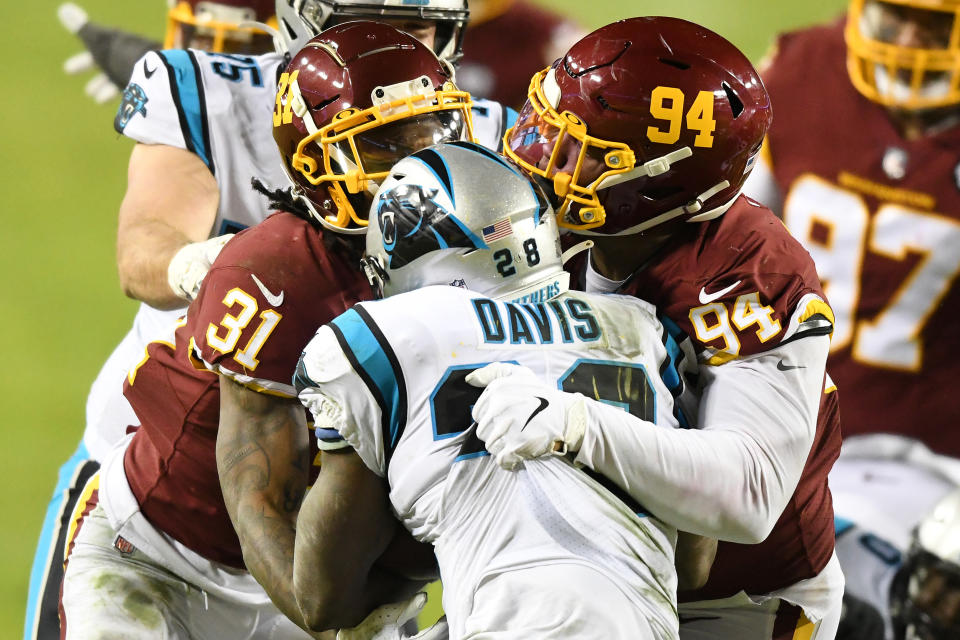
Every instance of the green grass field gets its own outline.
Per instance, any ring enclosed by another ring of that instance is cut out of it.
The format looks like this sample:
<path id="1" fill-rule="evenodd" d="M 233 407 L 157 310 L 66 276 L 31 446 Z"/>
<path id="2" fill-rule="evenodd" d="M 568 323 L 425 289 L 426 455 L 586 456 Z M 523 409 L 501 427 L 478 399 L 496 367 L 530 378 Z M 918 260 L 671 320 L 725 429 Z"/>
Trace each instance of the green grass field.
<path id="1" fill-rule="evenodd" d="M 12 483 L 0 498 L 0 551 L 6 559 L 0 568 L 0 639 L 21 637 L 29 569 L 40 524 L 61 463 L 72 453 L 83 431 L 84 403 L 88 388 L 104 359 L 128 328 L 136 307 L 119 289 L 114 260 L 116 212 L 125 187 L 126 160 L 132 144 L 114 133 L 112 123 L 114 106 L 97 106 L 81 93 L 87 76 L 66 77 L 61 70 L 64 59 L 80 50 L 78 43 L 56 22 L 56 1 L 6 4 L 8 29 L 0 47 L 9 64 L 0 73 L 4 96 L 0 102 L 0 141 L 4 197 L 0 235 L 0 272 L 4 273 L 0 328 L 0 354 L 6 359 L 0 375 L 0 414 L 6 418 L 0 442 L 0 466 Z M 551 0 L 545 4 L 569 12 L 591 28 L 624 16 L 664 13 L 697 21 L 726 36 L 757 61 L 777 31 L 830 18 L 842 10 L 845 0 L 812 0 L 802 3 L 736 0 L 674 0 L 668 4 L 637 0 Z M 110 0 L 79 0 L 94 19 L 161 38 L 165 3 L 159 0 L 120 4 Z"/>

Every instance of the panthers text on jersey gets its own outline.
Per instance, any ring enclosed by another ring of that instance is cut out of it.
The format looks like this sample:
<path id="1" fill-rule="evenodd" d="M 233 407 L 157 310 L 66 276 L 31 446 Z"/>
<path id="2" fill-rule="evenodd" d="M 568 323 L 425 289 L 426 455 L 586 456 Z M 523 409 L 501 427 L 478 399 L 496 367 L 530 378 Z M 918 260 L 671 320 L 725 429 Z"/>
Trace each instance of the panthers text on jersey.
<path id="1" fill-rule="evenodd" d="M 829 334 L 832 311 L 826 303 L 811 258 L 768 209 L 742 196 L 719 218 L 680 229 L 650 261 L 625 284 L 621 290 L 653 303 L 661 314 L 677 325 L 694 343 L 702 366 L 722 365 L 743 356 L 759 353 L 807 336 Z M 821 400 L 814 441 L 798 486 L 768 538 L 757 546 L 721 542 L 707 585 L 696 592 L 681 595 L 681 600 L 700 600 L 731 596 L 742 589 L 749 594 L 765 594 L 819 574 L 833 555 L 833 517 L 827 474 L 840 450 L 839 414 L 836 391 L 827 377 Z"/>
<path id="2" fill-rule="evenodd" d="M 960 422 L 960 404 L 948 393 L 932 392 L 927 380 L 955 378 L 960 372 L 954 353 L 955 313 L 960 312 L 960 288 L 955 285 L 960 268 L 960 126 L 917 140 L 904 140 L 883 108 L 857 93 L 846 72 L 843 21 L 781 36 L 775 56 L 763 76 L 776 113 L 764 160 L 783 196 L 783 221 L 812 255 L 837 320 L 828 370 L 841 389 L 855 391 L 843 394 L 844 435 L 881 431 L 898 433 L 917 438 L 941 453 L 960 457 L 960 440 L 952 426 Z"/>
<path id="3" fill-rule="evenodd" d="M 648 618 L 657 638 L 673 637 L 677 630 L 673 552 L 676 530 L 621 500 L 563 458 L 527 461 L 520 471 L 501 470 L 475 436 L 470 410 L 482 390 L 465 383 L 467 374 L 491 362 L 507 361 L 526 366 L 552 385 L 612 403 L 663 428 L 677 428 L 672 391 L 665 380 L 676 379 L 675 360 L 680 350 L 654 317 L 651 305 L 629 297 L 568 293 L 537 304 L 501 303 L 457 287 L 431 286 L 372 303 L 362 303 L 319 330 L 302 357 L 296 380 L 301 400 L 312 410 L 321 439 L 337 431 L 373 471 L 389 480 L 391 507 L 417 539 L 434 544 L 444 586 L 444 608 L 454 637 L 492 629 L 469 629 L 478 618 L 510 627 L 511 637 L 525 637 L 505 619 L 516 609 L 516 591 L 507 588 L 473 596 L 481 586 L 510 580 L 510 572 L 543 566 L 588 566 L 612 578 L 632 604 L 628 611 L 593 613 L 597 626 L 607 617 Z M 536 587 L 559 595 L 579 588 L 569 580 Z M 605 606 L 602 597 L 577 609 Z M 537 623 L 557 616 L 544 611 Z"/>
<path id="4" fill-rule="evenodd" d="M 331 246 L 330 235 L 289 213 L 282 212 L 237 235 L 220 253 L 172 343 L 151 342 L 143 359 L 128 375 L 124 391 L 141 423 L 123 455 L 126 478 L 140 511 L 159 529 L 206 558 L 235 567 L 244 567 L 239 543 L 223 503 L 215 457 L 220 405 L 218 376 L 203 364 L 257 389 L 283 396 L 294 396 L 291 381 L 300 353 L 318 327 L 370 294 L 368 284 L 352 259 Z M 101 486 L 101 495 L 107 497 L 112 487 Z"/>

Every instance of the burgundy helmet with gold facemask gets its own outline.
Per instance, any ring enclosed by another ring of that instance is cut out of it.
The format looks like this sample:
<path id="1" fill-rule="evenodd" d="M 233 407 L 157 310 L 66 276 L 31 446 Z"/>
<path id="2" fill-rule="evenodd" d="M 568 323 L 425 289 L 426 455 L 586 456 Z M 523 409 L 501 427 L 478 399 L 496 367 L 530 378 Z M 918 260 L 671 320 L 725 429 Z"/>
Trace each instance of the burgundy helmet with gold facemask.
<path id="1" fill-rule="evenodd" d="M 380 182 L 398 160 L 420 149 L 441 142 L 473 139 L 469 94 L 456 89 L 451 80 L 449 68 L 426 46 L 402 31 L 381 23 L 358 21 L 331 27 L 308 42 L 292 59 L 280 76 L 272 128 L 287 171 L 295 186 L 294 193 L 322 225 L 347 233 L 363 233 L 367 227 L 367 209 Z"/>
<path id="2" fill-rule="evenodd" d="M 532 174 L 548 181 L 557 197 L 558 222 L 562 226 L 594 234 L 613 235 L 635 233 L 675 220 L 701 221 L 722 215 L 737 197 L 757 155 L 772 118 L 770 100 L 754 67 L 737 48 L 720 36 L 696 24 L 676 18 L 644 17 L 614 22 L 585 36 L 551 67 L 533 76 L 527 101 L 515 125 L 505 136 L 505 153 Z"/>

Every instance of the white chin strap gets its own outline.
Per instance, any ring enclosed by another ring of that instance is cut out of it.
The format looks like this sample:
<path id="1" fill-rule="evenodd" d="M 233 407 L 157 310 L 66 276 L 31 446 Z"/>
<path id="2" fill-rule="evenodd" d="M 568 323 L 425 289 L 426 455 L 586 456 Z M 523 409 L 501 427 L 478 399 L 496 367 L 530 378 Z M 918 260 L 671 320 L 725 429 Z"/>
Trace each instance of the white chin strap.
<path id="1" fill-rule="evenodd" d="M 667 172 L 673 164 L 683 159 L 691 157 L 693 153 L 690 147 L 683 147 L 667 154 L 650 160 L 626 172 L 612 175 L 600 180 L 596 185 L 596 191 L 608 188 L 642 177 L 655 177 Z"/>
<path id="2" fill-rule="evenodd" d="M 613 234 L 598 232 L 594 229 L 577 230 L 577 234 L 595 236 L 614 235 L 618 236 L 636 234 L 669 221 L 682 215 L 698 214 L 688 218 L 687 222 L 695 223 L 714 219 L 722 215 L 729 209 L 740 194 L 740 190 L 720 206 L 701 212 L 703 205 L 707 200 L 730 186 L 729 181 L 724 180 L 705 191 L 692 201 L 638 224 Z"/>

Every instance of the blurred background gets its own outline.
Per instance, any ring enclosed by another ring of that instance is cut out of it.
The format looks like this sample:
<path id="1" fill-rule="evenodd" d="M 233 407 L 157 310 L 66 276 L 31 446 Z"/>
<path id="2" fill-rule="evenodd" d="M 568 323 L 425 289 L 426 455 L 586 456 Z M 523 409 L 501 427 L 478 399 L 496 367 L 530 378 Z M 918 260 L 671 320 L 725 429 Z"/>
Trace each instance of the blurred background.
<path id="1" fill-rule="evenodd" d="M 74 451 L 83 431 L 84 403 L 89 387 L 104 360 L 129 327 L 137 306 L 120 292 L 115 265 L 116 212 L 126 185 L 126 163 L 133 142 L 114 133 L 112 125 L 117 100 L 106 106 L 96 104 L 82 93 L 90 74 L 66 76 L 61 68 L 65 59 L 82 50 L 78 41 L 61 27 L 56 16 L 57 1 L 6 3 L 6 28 L 0 52 L 9 65 L 0 72 L 4 92 L 0 106 L 0 183 L 3 193 L 0 235 L 0 281 L 4 290 L 0 307 L 0 356 L 6 361 L 0 370 L 0 413 L 4 422 L 0 437 L 0 467 L 7 475 L 9 488 L 0 494 L 0 552 L 8 559 L 0 564 L 0 639 L 21 636 L 29 569 L 44 512 L 60 466 Z M 725 36 L 757 63 L 776 32 L 833 18 L 843 11 L 846 0 L 810 0 L 795 3 L 748 0 L 673 0 L 666 4 L 641 0 L 538 0 L 539 4 L 569 15 L 589 29 L 623 17 L 638 15 L 669 15 L 696 21 Z M 162 39 L 165 13 L 164 0 L 118 3 L 111 0 L 78 0 L 93 20 Z"/>

